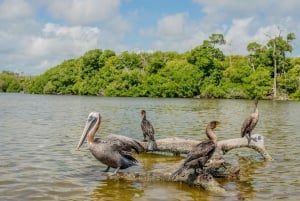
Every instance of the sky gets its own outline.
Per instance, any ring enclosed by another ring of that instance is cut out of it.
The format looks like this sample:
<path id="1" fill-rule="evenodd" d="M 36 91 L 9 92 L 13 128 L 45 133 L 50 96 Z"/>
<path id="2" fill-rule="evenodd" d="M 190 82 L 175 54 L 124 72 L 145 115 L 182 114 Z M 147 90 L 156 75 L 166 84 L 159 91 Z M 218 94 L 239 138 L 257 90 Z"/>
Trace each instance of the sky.
<path id="1" fill-rule="evenodd" d="M 124 51 L 135 52 L 174 51 L 181 53 L 190 50 L 199 45 L 213 33 L 223 34 L 227 43 L 220 48 L 227 55 L 237 54 L 247 55 L 246 47 L 251 42 L 257 42 L 264 45 L 270 38 L 280 35 L 284 37 L 289 33 L 295 33 L 296 38 L 292 43 L 294 50 L 290 56 L 300 56 L 300 0 L 253 0 L 249 1 L 243 0 L 0 0 L 0 71 L 7 70 L 26 75 L 38 75 L 66 60 L 79 57 L 89 50 L 95 49 L 112 50 L 118 54 Z"/>

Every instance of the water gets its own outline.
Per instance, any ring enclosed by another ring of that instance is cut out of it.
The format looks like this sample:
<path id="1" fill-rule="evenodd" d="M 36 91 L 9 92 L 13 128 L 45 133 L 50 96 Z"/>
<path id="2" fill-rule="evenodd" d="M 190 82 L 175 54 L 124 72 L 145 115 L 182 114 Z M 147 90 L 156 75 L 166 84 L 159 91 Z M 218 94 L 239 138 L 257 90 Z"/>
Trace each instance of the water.
<path id="1" fill-rule="evenodd" d="M 254 133 L 260 133 L 264 135 L 267 150 L 275 160 L 267 163 L 255 151 L 248 149 L 239 149 L 229 152 L 226 156 L 227 161 L 233 164 L 241 166 L 241 176 L 239 180 L 230 180 L 218 179 L 221 185 L 228 191 L 228 195 L 224 196 L 213 195 L 201 190 L 190 187 L 184 184 L 165 182 L 143 182 L 117 181 L 109 179 L 105 173 L 100 171 L 106 168 L 96 160 L 84 146 L 81 151 L 75 151 L 89 112 L 98 110 L 102 115 L 101 130 L 95 135 L 99 136 L 112 133 L 125 135 L 142 140 L 140 125 L 140 110 L 145 108 L 149 120 L 153 123 L 156 130 L 156 138 L 163 138 L 173 136 L 201 140 L 205 139 L 204 129 L 207 123 L 212 120 L 221 120 L 225 124 L 215 131 L 220 140 L 239 137 L 240 126 L 243 120 L 253 109 L 253 101 L 243 100 L 162 99 L 140 98 L 120 98 L 36 95 L 20 94 L 0 94 L 0 200 L 123 200 L 230 200 L 297 200 L 300 195 L 300 164 L 299 159 L 300 121 L 300 102 L 285 102 L 259 101 L 260 119 Z M 167 167 L 176 163 L 180 158 L 176 157 L 146 154 L 142 154 L 138 159 L 142 165 L 121 171 L 145 171 Z"/>

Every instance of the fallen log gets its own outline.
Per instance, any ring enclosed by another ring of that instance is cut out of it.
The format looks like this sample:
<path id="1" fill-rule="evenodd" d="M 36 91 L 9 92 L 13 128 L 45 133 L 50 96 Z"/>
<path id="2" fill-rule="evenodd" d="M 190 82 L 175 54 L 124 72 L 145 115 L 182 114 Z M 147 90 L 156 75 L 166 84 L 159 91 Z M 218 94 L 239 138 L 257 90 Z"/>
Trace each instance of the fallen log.
<path id="1" fill-rule="evenodd" d="M 218 141 L 217 146 L 216 152 L 214 157 L 221 157 L 229 151 L 235 149 L 244 147 L 253 149 L 259 153 L 266 161 L 270 161 L 273 159 L 272 158 L 265 148 L 264 143 L 264 137 L 259 134 L 255 134 L 251 137 L 256 140 L 251 140 L 250 144 L 248 144 L 248 140 L 246 137 L 242 138 L 229 139 L 227 140 Z M 190 151 L 192 147 L 198 143 L 199 143 L 199 141 L 174 137 L 175 138 L 170 138 L 160 139 L 156 140 L 157 146 L 157 150 L 153 152 L 161 152 L 172 153 L 176 155 L 185 154 L 186 154 Z M 143 146 L 147 153 L 147 142 L 140 142 Z"/>
<path id="2" fill-rule="evenodd" d="M 238 138 L 219 141 L 215 152 L 212 158 L 206 165 L 205 169 L 206 174 L 189 169 L 184 171 L 182 175 L 172 176 L 172 173 L 182 164 L 183 160 L 173 167 L 161 169 L 158 169 L 146 172 L 134 172 L 120 173 L 109 175 L 110 178 L 115 179 L 123 179 L 133 181 L 143 181 L 152 182 L 156 181 L 167 182 L 179 182 L 183 183 L 218 194 L 222 194 L 227 191 L 215 181 L 214 177 L 231 178 L 237 178 L 239 175 L 240 168 L 226 163 L 223 156 L 228 152 L 233 149 L 245 147 L 253 149 L 259 153 L 267 161 L 271 161 L 272 158 L 265 148 L 263 135 L 257 134 L 251 136 L 255 140 L 251 140 L 249 145 L 247 138 Z M 191 149 L 195 145 L 200 141 L 178 138 L 167 138 L 165 139 L 160 139 L 156 140 L 157 146 L 157 150 L 150 152 L 153 153 L 171 153 L 176 155 L 187 154 Z M 147 142 L 140 142 L 147 152 Z"/>

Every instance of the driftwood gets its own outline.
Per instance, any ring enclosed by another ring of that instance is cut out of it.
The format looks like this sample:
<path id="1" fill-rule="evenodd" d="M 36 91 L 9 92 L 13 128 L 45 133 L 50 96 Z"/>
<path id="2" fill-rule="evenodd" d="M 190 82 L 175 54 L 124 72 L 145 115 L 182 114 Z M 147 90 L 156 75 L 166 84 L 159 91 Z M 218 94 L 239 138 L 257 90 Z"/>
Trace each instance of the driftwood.
<path id="1" fill-rule="evenodd" d="M 173 177 L 172 174 L 179 166 L 175 166 L 170 168 L 158 169 L 146 172 L 130 172 L 122 173 L 122 172 L 115 174 L 111 174 L 108 176 L 112 179 L 118 179 L 116 180 L 122 179 L 131 181 L 152 182 L 158 182 L 156 181 L 165 182 L 176 182 L 185 183 L 191 186 L 211 192 L 218 194 L 222 194 L 227 192 L 218 182 L 217 183 L 211 174 L 203 175 L 205 174 L 195 174 L 193 170 L 186 170 L 183 175 Z M 220 172 L 220 175 L 225 176 L 237 174 L 239 173 L 239 167 L 233 167 L 227 164 L 223 164 L 225 165 L 215 170 L 211 170 L 213 171 Z"/>
<path id="2" fill-rule="evenodd" d="M 255 135 L 250 136 L 256 140 L 257 141 L 251 140 L 250 144 L 248 146 L 248 139 L 244 137 L 245 138 L 238 138 L 219 141 L 218 141 L 217 145 L 217 149 L 215 153 L 215 155 L 222 156 L 228 152 L 229 151 L 233 149 L 245 147 L 253 149 L 259 153 L 260 153 L 263 158 L 267 161 L 271 161 L 273 159 L 272 158 L 267 151 L 264 146 L 264 138 L 262 135 L 258 134 L 253 134 Z M 200 141 L 178 138 L 174 137 L 176 138 L 170 138 L 160 139 L 156 140 L 157 146 L 158 146 L 156 152 L 161 152 L 172 153 L 176 155 L 185 154 L 186 154 L 191 150 L 192 146 L 196 145 Z M 140 142 L 144 147 L 146 151 L 147 149 L 147 142 Z"/>
<path id="3" fill-rule="evenodd" d="M 206 165 L 205 169 L 206 174 L 200 171 L 195 173 L 195 170 L 187 170 L 183 172 L 183 174 L 173 177 L 172 173 L 181 165 L 183 161 L 181 161 L 173 167 L 150 171 L 149 172 L 121 173 L 110 175 L 111 178 L 116 179 L 124 179 L 134 181 L 153 181 L 176 182 L 180 182 L 200 188 L 204 189 L 211 192 L 221 194 L 226 192 L 214 179 L 214 177 L 231 178 L 236 178 L 239 174 L 240 168 L 232 166 L 226 163 L 223 157 L 226 153 L 233 149 L 245 147 L 253 149 L 259 153 L 266 161 L 271 161 L 272 158 L 264 147 L 264 140 L 263 136 L 259 134 L 256 134 L 252 136 L 251 144 L 248 144 L 247 138 L 239 138 L 219 141 L 217 144 L 217 148 L 211 159 Z M 171 153 L 176 155 L 187 154 L 191 149 L 195 145 L 200 141 L 178 138 L 167 138 L 165 139 L 160 139 L 156 140 L 157 146 L 155 153 Z M 147 142 L 140 142 L 144 147 L 147 152 Z"/>

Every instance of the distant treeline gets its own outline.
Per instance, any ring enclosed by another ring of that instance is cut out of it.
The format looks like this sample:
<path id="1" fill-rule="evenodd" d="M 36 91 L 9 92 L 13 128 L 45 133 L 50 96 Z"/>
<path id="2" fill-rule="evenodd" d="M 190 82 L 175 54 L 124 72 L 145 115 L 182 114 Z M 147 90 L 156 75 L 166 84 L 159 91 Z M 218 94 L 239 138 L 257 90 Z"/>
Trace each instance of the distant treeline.
<path id="1" fill-rule="evenodd" d="M 293 33 L 289 33 L 286 37 L 276 36 L 270 39 L 267 44 L 250 43 L 247 47 L 249 54 L 245 56 L 235 55 L 225 56 L 219 47 L 226 43 L 222 34 L 213 34 L 200 45 L 184 53 L 156 51 L 152 53 L 142 52 L 138 53 L 125 51 L 117 55 L 114 51 L 98 49 L 88 51 L 81 57 L 65 61 L 42 74 L 34 77 L 21 75 L 7 71 L 0 72 L 0 92 L 22 92 L 40 94 L 64 94 L 110 96 L 145 97 L 194 97 L 217 98 L 268 99 L 287 99 L 300 100 L 300 58 L 291 58 L 286 55 L 294 50 L 290 42 L 296 38 Z"/>

